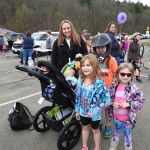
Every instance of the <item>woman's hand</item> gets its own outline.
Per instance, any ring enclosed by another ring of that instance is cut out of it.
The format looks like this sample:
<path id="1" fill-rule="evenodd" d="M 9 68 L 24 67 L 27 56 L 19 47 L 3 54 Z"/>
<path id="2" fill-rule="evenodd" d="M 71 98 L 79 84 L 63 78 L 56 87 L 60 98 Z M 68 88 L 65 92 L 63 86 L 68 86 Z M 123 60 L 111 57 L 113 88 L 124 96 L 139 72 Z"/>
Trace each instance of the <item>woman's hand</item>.
<path id="1" fill-rule="evenodd" d="M 80 116 L 79 113 L 76 113 L 76 120 L 80 120 Z"/>
<path id="2" fill-rule="evenodd" d="M 77 53 L 79 54 L 76 54 L 75 58 L 79 58 L 80 56 L 82 59 L 83 55 L 81 53 Z"/>

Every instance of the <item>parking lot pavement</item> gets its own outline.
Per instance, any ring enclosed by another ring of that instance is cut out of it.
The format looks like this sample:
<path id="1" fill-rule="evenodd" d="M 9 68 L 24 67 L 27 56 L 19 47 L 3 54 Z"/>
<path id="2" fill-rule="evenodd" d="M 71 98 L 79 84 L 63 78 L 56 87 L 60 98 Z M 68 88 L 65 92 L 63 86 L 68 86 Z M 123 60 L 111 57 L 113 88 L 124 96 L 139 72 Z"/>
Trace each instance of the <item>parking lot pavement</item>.
<path id="1" fill-rule="evenodd" d="M 19 63 L 19 57 L 11 53 L 0 53 L 0 91 L 1 95 L 0 100 L 0 112 L 1 116 L 0 127 L 0 149 L 3 150 L 57 150 L 57 140 L 59 136 L 59 132 L 56 132 L 50 129 L 50 130 L 44 133 L 39 133 L 33 130 L 33 131 L 24 130 L 20 131 L 12 131 L 9 127 L 7 119 L 8 117 L 8 113 L 15 101 L 19 101 L 26 105 L 34 116 L 38 110 L 42 107 L 51 105 L 46 101 L 40 105 L 37 102 L 41 95 L 40 96 L 41 89 L 39 81 L 33 77 L 28 76 L 26 73 L 19 71 L 15 69 L 15 65 Z M 149 95 L 150 82 L 147 77 L 150 73 L 150 70 L 142 68 L 142 78 L 143 84 L 137 83 L 139 87 L 143 90 L 145 99 L 146 99 L 145 104 L 143 109 L 138 112 L 138 120 L 136 128 L 133 131 L 133 150 L 150 150 L 150 141 L 149 143 L 150 135 L 149 121 L 150 119 L 149 111 L 150 105 L 150 99 L 149 101 L 150 93 Z M 101 144 L 102 150 L 108 150 L 110 142 L 110 139 L 104 139 L 103 137 L 104 127 L 102 133 L 102 137 Z M 94 149 L 94 143 L 92 134 L 90 131 L 89 144 L 89 149 Z M 72 150 L 77 150 L 81 149 L 82 145 L 82 140 L 80 136 L 79 142 Z M 119 150 L 123 150 L 123 137 L 122 135 L 119 146 Z M 40 59 L 46 60 L 46 56 L 40 57 Z M 148 62 L 144 63 L 148 68 L 149 66 Z"/>

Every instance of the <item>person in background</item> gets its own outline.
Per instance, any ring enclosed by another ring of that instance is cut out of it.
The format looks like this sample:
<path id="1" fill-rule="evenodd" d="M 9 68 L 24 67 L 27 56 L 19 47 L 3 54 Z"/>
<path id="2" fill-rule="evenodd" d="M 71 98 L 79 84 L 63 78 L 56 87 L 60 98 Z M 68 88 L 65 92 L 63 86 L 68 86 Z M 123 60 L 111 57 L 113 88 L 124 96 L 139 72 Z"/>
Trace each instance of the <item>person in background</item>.
<path id="1" fill-rule="evenodd" d="M 127 62 L 127 58 L 129 47 L 130 42 L 127 35 L 124 36 L 124 41 L 122 46 L 123 50 L 124 48 L 126 52 L 125 55 L 125 59 Z"/>
<path id="2" fill-rule="evenodd" d="M 49 31 L 47 32 L 48 36 L 46 40 L 46 49 L 52 49 L 53 45 L 53 44 L 55 40 L 52 34 L 51 35 L 51 31 Z"/>
<path id="3" fill-rule="evenodd" d="M 82 32 L 82 35 L 81 36 L 86 43 L 87 37 L 87 30 L 84 29 Z"/>
<path id="4" fill-rule="evenodd" d="M 129 49 L 129 45 L 130 43 L 127 35 L 124 36 L 124 41 L 122 47 L 123 48 L 126 50 L 127 53 Z"/>
<path id="5" fill-rule="evenodd" d="M 32 58 L 32 54 L 33 50 L 34 40 L 31 36 L 31 32 L 29 31 L 27 31 L 26 34 L 27 35 L 22 38 L 22 42 L 23 46 L 22 45 L 23 51 L 23 65 L 25 66 L 27 58 L 27 57 L 30 58 L 28 57 Z"/>
<path id="6" fill-rule="evenodd" d="M 141 66 L 140 49 L 140 39 L 141 35 L 140 37 L 141 34 L 138 32 L 137 32 L 132 35 L 133 39 L 133 40 L 130 44 L 127 59 L 128 57 L 128 61 L 132 63 L 133 66 L 136 73 L 136 81 L 142 83 L 141 78 L 140 80 Z"/>
<path id="7" fill-rule="evenodd" d="M 2 53 L 3 49 L 3 43 L 4 43 L 2 35 L 0 35 L 0 50 Z"/>
<path id="8" fill-rule="evenodd" d="M 110 55 L 111 47 L 111 40 L 109 36 L 105 33 L 100 33 L 100 34 L 95 36 L 92 40 L 92 45 L 94 52 L 94 53 L 99 61 L 99 62 L 101 69 L 101 74 L 100 76 L 104 81 L 106 85 L 106 88 L 110 88 L 109 87 L 112 82 L 115 82 L 115 74 L 117 67 L 117 63 L 115 59 L 115 58 Z M 108 114 L 108 110 L 106 107 L 105 112 L 105 119 L 106 123 L 105 127 L 104 136 L 106 138 L 111 138 L 111 127 Z M 103 125 L 102 120 L 99 125 L 99 129 L 101 130 Z"/>
<path id="9" fill-rule="evenodd" d="M 116 28 L 116 24 L 114 22 L 110 22 L 107 27 L 105 31 L 105 33 L 107 33 L 111 39 L 112 43 L 112 46 L 110 54 L 112 56 L 115 58 L 119 66 L 120 62 L 120 45 L 118 41 L 115 36 L 116 32 L 117 32 Z"/>
<path id="10" fill-rule="evenodd" d="M 117 150 L 119 142 L 120 135 L 123 131 L 124 135 L 124 150 L 132 150 L 132 129 L 135 127 L 137 115 L 137 111 L 141 109 L 143 106 L 144 102 L 143 93 L 137 86 L 137 85 L 132 82 L 134 74 L 134 70 L 132 66 L 132 64 L 128 63 L 124 62 L 126 63 L 121 63 L 118 67 L 116 71 L 116 83 L 111 84 L 109 90 L 111 100 L 111 104 L 113 104 L 109 106 L 109 110 L 110 118 L 114 120 L 114 127 L 113 136 L 111 140 L 111 142 L 109 150 Z"/>
<path id="11" fill-rule="evenodd" d="M 17 35 L 17 37 L 16 41 L 20 41 L 21 39 L 20 35 Z"/>
<path id="12" fill-rule="evenodd" d="M 3 38 L 3 48 L 5 52 L 8 52 L 8 41 L 4 33 Z"/>
<path id="13" fill-rule="evenodd" d="M 52 59 L 52 64 L 61 70 L 67 63 L 72 61 L 76 59 L 74 58 L 84 57 L 82 56 L 88 53 L 87 50 L 86 45 L 83 39 L 77 33 L 72 23 L 68 20 L 63 20 L 60 25 L 58 38 L 55 41 L 53 45 L 53 49 L 51 57 Z"/>
<path id="14" fill-rule="evenodd" d="M 82 131 L 82 137 L 83 145 L 82 150 L 88 150 L 88 145 L 87 145 L 89 134 L 90 127 L 92 127 L 93 134 L 94 138 L 95 146 L 94 150 L 101 150 L 100 145 L 100 138 L 99 123 L 101 119 L 102 111 L 104 109 L 109 105 L 110 105 L 110 99 L 108 91 L 106 88 L 104 81 L 100 78 L 99 79 L 100 70 L 100 66 L 98 61 L 95 55 L 91 54 L 89 54 L 84 56 L 81 60 L 81 66 L 79 72 L 79 77 L 76 92 L 75 106 L 76 118 L 77 120 L 81 120 L 82 126 L 83 124 Z"/>

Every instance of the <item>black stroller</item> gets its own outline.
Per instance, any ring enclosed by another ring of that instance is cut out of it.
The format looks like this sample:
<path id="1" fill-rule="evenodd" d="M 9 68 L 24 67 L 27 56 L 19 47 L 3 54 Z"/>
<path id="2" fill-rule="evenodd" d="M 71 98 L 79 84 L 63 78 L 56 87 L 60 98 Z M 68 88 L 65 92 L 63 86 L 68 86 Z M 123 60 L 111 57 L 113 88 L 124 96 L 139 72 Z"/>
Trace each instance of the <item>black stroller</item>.
<path id="1" fill-rule="evenodd" d="M 49 63 L 44 61 L 38 61 L 38 66 L 33 69 L 29 69 L 21 68 L 18 66 L 16 66 L 17 69 L 23 71 L 28 72 L 29 76 L 34 76 L 39 79 L 41 84 L 42 94 L 42 96 L 45 90 L 45 89 L 48 85 L 53 84 L 56 86 L 53 90 L 52 97 L 50 98 L 45 97 L 46 100 L 51 102 L 53 106 L 46 106 L 40 109 L 36 114 L 33 121 L 33 125 L 35 130 L 39 132 L 44 132 L 50 129 L 50 128 L 56 131 L 60 132 L 60 134 L 57 141 L 57 145 L 59 150 L 69 150 L 73 148 L 79 139 L 81 134 L 81 127 L 80 122 L 78 122 L 75 118 L 74 105 L 75 107 L 75 96 L 74 92 L 67 81 L 66 80 L 64 76 L 56 67 Z M 62 117 L 58 119 L 57 120 L 55 116 L 58 111 L 59 109 L 59 113 Z M 67 109 L 69 108 L 70 112 L 64 115 L 62 111 Z M 56 112 L 54 111 L 57 110 Z"/>

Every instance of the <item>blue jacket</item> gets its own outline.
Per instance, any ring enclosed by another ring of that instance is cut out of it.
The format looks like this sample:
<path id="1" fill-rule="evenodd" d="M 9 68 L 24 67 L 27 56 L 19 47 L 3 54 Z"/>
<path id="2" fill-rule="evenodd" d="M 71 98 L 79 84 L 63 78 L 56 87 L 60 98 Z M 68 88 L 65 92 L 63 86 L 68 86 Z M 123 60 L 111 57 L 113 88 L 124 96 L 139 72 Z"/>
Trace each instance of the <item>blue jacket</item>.
<path id="1" fill-rule="evenodd" d="M 34 44 L 34 39 L 30 36 L 25 36 L 21 39 L 23 39 L 23 49 L 32 49 Z"/>
<path id="2" fill-rule="evenodd" d="M 4 41 L 2 40 L 4 39 L 0 37 L 0 45 L 4 45 L 3 44 Z"/>
<path id="3" fill-rule="evenodd" d="M 101 118 L 102 110 L 106 108 L 106 107 L 110 105 L 110 98 L 108 90 L 107 90 L 104 82 L 101 78 L 97 79 L 91 88 L 91 94 L 89 94 L 87 98 L 88 104 L 86 108 L 82 105 L 84 98 L 83 96 L 86 91 L 82 88 L 83 83 L 81 79 L 79 77 L 78 84 L 76 92 L 75 108 L 75 112 L 79 113 L 81 116 L 85 117 L 92 118 L 93 121 L 101 120 Z"/>
<path id="4" fill-rule="evenodd" d="M 112 42 L 112 46 L 111 50 L 110 55 L 114 57 L 119 56 L 120 56 L 120 46 L 115 36 L 115 35 L 110 32 L 108 33 L 107 33 L 111 39 Z"/>

